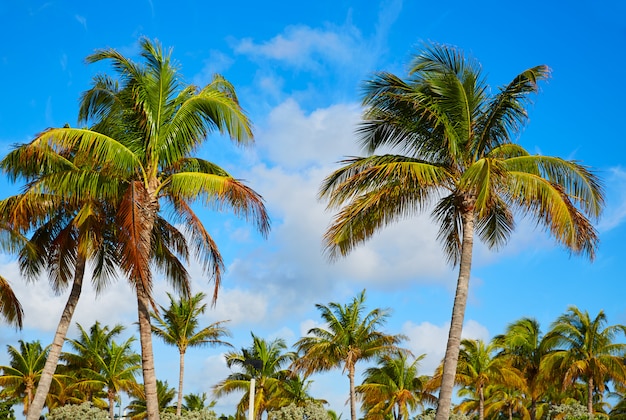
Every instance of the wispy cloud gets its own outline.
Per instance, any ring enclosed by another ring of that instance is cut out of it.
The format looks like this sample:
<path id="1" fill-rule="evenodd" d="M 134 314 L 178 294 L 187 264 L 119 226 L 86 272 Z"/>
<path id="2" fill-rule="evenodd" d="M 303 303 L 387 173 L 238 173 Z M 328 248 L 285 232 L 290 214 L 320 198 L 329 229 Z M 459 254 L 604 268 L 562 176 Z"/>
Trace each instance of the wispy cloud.
<path id="1" fill-rule="evenodd" d="M 82 25 L 85 30 L 87 30 L 87 21 L 85 17 L 81 15 L 76 14 L 75 16 L 74 16 L 77 21 Z"/>

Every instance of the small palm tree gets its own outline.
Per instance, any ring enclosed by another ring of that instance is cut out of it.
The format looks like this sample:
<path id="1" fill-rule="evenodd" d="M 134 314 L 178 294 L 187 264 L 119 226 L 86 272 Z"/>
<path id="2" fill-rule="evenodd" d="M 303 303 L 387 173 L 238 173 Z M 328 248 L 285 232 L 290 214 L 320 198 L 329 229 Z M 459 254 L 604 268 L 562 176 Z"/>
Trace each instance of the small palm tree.
<path id="1" fill-rule="evenodd" d="M 530 95 L 538 91 L 538 83 L 549 76 L 549 67 L 542 65 L 527 69 L 493 95 L 485 82 L 479 63 L 466 58 L 459 49 L 434 44 L 414 56 L 406 81 L 390 73 L 380 72 L 365 84 L 363 102 L 365 109 L 363 122 L 359 129 L 360 141 L 368 156 L 343 160 L 342 167 L 324 179 L 319 196 L 328 199 L 328 208 L 339 210 L 324 237 L 326 247 L 331 258 L 346 255 L 386 225 L 430 209 L 440 228 L 438 238 L 442 241 L 448 261 L 459 269 L 449 334 L 446 348 L 436 420 L 448 420 L 453 390 L 469 285 L 474 238 L 476 234 L 490 248 L 499 248 L 507 242 L 514 228 L 515 212 L 531 216 L 571 252 L 593 257 L 599 237 L 589 218 L 598 218 L 603 206 L 603 194 L 598 178 L 587 168 L 578 163 L 554 157 L 532 155 L 514 141 L 528 119 L 526 109 Z M 386 154 L 374 155 L 382 149 Z"/>
<path id="2" fill-rule="evenodd" d="M 127 407 L 128 411 L 127 416 L 132 420 L 143 420 L 147 418 L 147 403 L 144 389 L 140 387 L 130 393 L 132 399 Z M 176 395 L 176 388 L 170 387 L 167 381 L 157 380 L 157 390 L 158 412 L 173 411 L 174 407 L 171 405 Z"/>
<path id="3" fill-rule="evenodd" d="M 391 354 L 379 356 L 378 366 L 369 368 L 365 372 L 363 384 L 356 387 L 356 392 L 362 402 L 366 420 L 382 420 L 390 418 L 394 420 L 407 420 L 411 418 L 411 413 L 424 404 L 436 404 L 436 397 L 426 390 L 426 385 L 430 377 L 418 374 L 418 364 L 426 355 L 421 355 L 410 362 L 406 352 L 399 351 Z"/>
<path id="4" fill-rule="evenodd" d="M 503 355 L 510 358 L 513 367 L 519 370 L 524 380 L 523 394 L 529 401 L 529 415 L 531 420 L 537 420 L 537 406 L 545 396 L 548 389 L 553 383 L 545 366 L 546 357 L 554 350 L 550 343 L 545 339 L 537 320 L 530 318 L 523 318 L 508 325 L 505 334 L 494 337 L 494 342 L 502 349 Z"/>
<path id="5" fill-rule="evenodd" d="M 509 363 L 509 359 L 501 354 L 496 354 L 497 344 L 493 342 L 487 344 L 480 340 L 474 340 L 464 339 L 461 343 L 457 372 L 455 380 L 457 384 L 463 386 L 459 393 L 473 394 L 476 404 L 474 408 L 478 415 L 478 420 L 485 420 L 485 390 L 490 385 L 499 384 L 514 387 L 523 386 L 523 381 L 520 372 Z M 441 377 L 441 367 L 435 376 Z M 473 404 L 466 404 L 467 408 Z"/>
<path id="6" fill-rule="evenodd" d="M 94 372 L 100 372 L 103 365 L 103 361 L 113 345 L 114 338 L 123 332 L 124 328 L 122 325 L 118 324 L 111 328 L 108 326 L 102 326 L 99 321 L 96 321 L 87 332 L 80 324 L 76 324 L 79 330 L 79 337 L 75 339 L 66 339 L 73 352 L 65 352 L 61 355 L 61 359 L 65 361 L 65 369 L 74 372 L 76 379 L 82 383 L 81 388 L 85 394 L 87 401 L 95 403 L 94 397 L 101 394 L 104 390 L 106 384 L 98 381 L 94 382 L 89 381 Z"/>
<path id="7" fill-rule="evenodd" d="M 10 359 L 9 365 L 5 366 L 0 366 L 2 370 L 2 376 L 0 376 L 0 386 L 5 387 L 5 393 L 14 398 L 21 398 L 23 403 L 24 415 L 28 412 L 29 407 L 32 402 L 37 384 L 41 376 L 49 348 L 49 346 L 43 349 L 39 341 L 27 342 L 19 339 L 19 349 L 9 345 L 7 347 Z"/>
<path id="8" fill-rule="evenodd" d="M 105 389 L 108 405 L 110 419 L 114 420 L 114 407 L 119 395 L 120 391 L 131 392 L 139 390 L 140 388 L 136 381 L 136 375 L 140 368 L 141 356 L 132 350 L 132 345 L 136 338 L 132 337 L 118 345 L 114 340 L 100 352 L 93 354 L 94 368 L 87 368 L 82 371 L 84 378 L 81 382 L 97 388 L 101 388 Z"/>
<path id="9" fill-rule="evenodd" d="M 545 338 L 556 348 L 560 348 L 546 358 L 546 368 L 564 373 L 563 380 L 563 389 L 575 385 L 577 379 L 582 379 L 586 382 L 587 388 L 586 392 L 588 415 L 592 416 L 594 412 L 594 392 L 601 396 L 606 388 L 606 382 L 612 380 L 620 384 L 626 383 L 626 364 L 623 359 L 626 354 L 626 343 L 616 342 L 617 335 L 626 335 L 626 326 L 622 325 L 605 326 L 607 321 L 605 313 L 601 310 L 593 320 L 587 311 L 580 311 L 576 306 L 571 306 L 566 313 L 557 318 Z"/>
<path id="10" fill-rule="evenodd" d="M 254 408 L 253 406 L 254 419 L 260 420 L 264 412 L 270 409 L 271 401 L 280 390 L 281 383 L 287 380 L 292 373 L 284 367 L 295 361 L 296 354 L 292 352 L 287 352 L 287 347 L 284 339 L 278 339 L 267 341 L 252 334 L 253 343 L 251 347 L 229 352 L 225 356 L 228 368 L 237 367 L 241 371 L 233 373 L 214 387 L 214 393 L 217 398 L 234 392 L 243 392 L 244 394 L 237 407 L 237 419 L 245 419 L 250 399 L 250 390 L 251 380 L 255 379 Z"/>
<path id="11" fill-rule="evenodd" d="M 303 370 L 306 375 L 319 371 L 326 371 L 341 366 L 348 376 L 350 385 L 350 397 L 351 419 L 356 420 L 355 366 L 357 362 L 371 360 L 383 354 L 398 350 L 397 345 L 405 338 L 400 335 L 389 335 L 378 330 L 386 321 L 389 314 L 388 310 L 376 308 L 365 315 L 365 289 L 348 304 L 341 304 L 332 302 L 327 305 L 316 304 L 316 308 L 321 312 L 321 317 L 326 324 L 326 328 L 318 327 L 310 329 L 307 336 L 300 339 L 295 345 L 300 356 L 294 365 L 297 370 Z"/>
<path id="12" fill-rule="evenodd" d="M 151 316 L 154 322 L 152 329 L 153 333 L 162 339 L 167 344 L 178 347 L 180 357 L 178 395 L 176 415 L 181 416 L 183 398 L 183 386 L 185 353 L 189 347 L 224 345 L 231 345 L 220 339 L 225 336 L 230 336 L 230 332 L 223 325 L 225 321 L 217 322 L 199 330 L 199 316 L 205 312 L 207 304 L 201 304 L 206 295 L 202 292 L 188 298 L 181 298 L 177 300 L 169 293 L 170 304 L 168 308 L 161 306 L 163 316 L 152 312 Z"/>

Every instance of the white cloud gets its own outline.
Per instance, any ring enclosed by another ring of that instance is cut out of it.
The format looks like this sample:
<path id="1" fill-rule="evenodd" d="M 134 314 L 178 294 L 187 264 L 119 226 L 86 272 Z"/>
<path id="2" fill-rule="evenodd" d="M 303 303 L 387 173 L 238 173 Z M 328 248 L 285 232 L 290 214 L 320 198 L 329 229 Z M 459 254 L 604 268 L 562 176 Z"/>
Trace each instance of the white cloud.
<path id="1" fill-rule="evenodd" d="M 264 58 L 283 62 L 300 69 L 314 70 L 320 67 L 320 57 L 336 63 L 351 63 L 356 51 L 360 46 L 360 35 L 354 27 L 349 26 L 338 28 L 316 29 L 301 25 L 294 25 L 286 28 L 283 34 L 278 35 L 268 41 L 257 43 L 250 38 L 246 38 L 238 42 L 235 48 L 235 52 L 247 55 L 253 58 Z"/>
<path id="2" fill-rule="evenodd" d="M 77 14 L 76 13 L 75 18 L 81 25 L 82 25 L 85 30 L 87 30 L 87 21 L 85 17 Z"/>
<path id="3" fill-rule="evenodd" d="M 425 358 L 420 362 L 420 373 L 431 375 L 444 358 L 450 325 L 449 323 L 440 326 L 427 322 L 423 322 L 419 324 L 415 324 L 409 321 L 404 324 L 401 332 L 409 338 L 408 346 L 415 356 L 426 354 Z M 462 337 L 470 339 L 481 339 L 485 341 L 490 341 L 490 336 L 487 328 L 473 320 L 469 320 L 464 323 Z"/>

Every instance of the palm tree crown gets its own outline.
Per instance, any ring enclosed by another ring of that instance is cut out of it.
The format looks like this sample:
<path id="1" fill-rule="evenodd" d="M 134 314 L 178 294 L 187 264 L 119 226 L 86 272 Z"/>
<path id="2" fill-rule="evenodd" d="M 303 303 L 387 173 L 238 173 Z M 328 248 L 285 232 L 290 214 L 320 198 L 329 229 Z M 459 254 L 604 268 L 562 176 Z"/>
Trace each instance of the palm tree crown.
<path id="1" fill-rule="evenodd" d="M 343 160 L 342 167 L 324 179 L 319 196 L 328 199 L 328 207 L 339 211 L 325 235 L 325 244 L 331 258 L 345 255 L 388 224 L 433 207 L 432 215 L 440 228 L 438 237 L 450 262 L 459 266 L 457 285 L 436 420 L 448 420 L 470 277 L 474 233 L 492 249 L 505 245 L 513 230 L 515 212 L 532 217 L 573 253 L 593 256 L 599 238 L 588 217 L 597 218 L 604 202 L 598 178 L 587 168 L 577 163 L 558 158 L 530 154 L 514 140 L 528 119 L 526 109 L 529 95 L 538 91 L 538 82 L 548 77 L 550 69 L 542 64 L 524 71 L 493 95 L 481 74 L 481 66 L 454 47 L 435 45 L 427 47 L 415 56 L 406 81 L 390 73 L 380 72 L 364 84 L 364 120 L 359 129 L 362 146 L 369 155 Z M 391 150 L 389 154 L 375 155 L 380 149 Z"/>

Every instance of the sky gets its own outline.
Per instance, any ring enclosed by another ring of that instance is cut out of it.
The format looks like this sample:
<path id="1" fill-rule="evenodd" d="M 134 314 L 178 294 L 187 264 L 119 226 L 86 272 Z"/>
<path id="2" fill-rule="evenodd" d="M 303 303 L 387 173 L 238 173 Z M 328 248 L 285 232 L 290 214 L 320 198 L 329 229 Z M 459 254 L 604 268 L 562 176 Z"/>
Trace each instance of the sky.
<path id="1" fill-rule="evenodd" d="M 625 134 L 626 4 L 618 0 L 554 2 L 463 1 L 429 2 L 419 0 L 282 2 L 131 1 L 112 0 L 107 2 L 17 1 L 0 3 L 0 75 L 4 81 L 0 115 L 0 153 L 2 157 L 17 144 L 28 142 L 43 129 L 77 124 L 78 100 L 98 72 L 113 72 L 106 64 L 86 65 L 84 58 L 98 49 L 111 47 L 136 60 L 140 36 L 155 39 L 172 50 L 187 83 L 203 86 L 218 72 L 235 85 L 241 104 L 254 123 L 255 145 L 244 148 L 233 146 L 228 139 L 213 134 L 197 155 L 217 163 L 262 195 L 273 224 L 269 238 L 263 239 L 252 226 L 226 213 L 197 209 L 224 256 L 227 268 L 216 306 L 204 313 L 203 324 L 227 320 L 235 349 L 251 346 L 251 333 L 269 340 L 281 337 L 290 345 L 321 321 L 315 304 L 346 303 L 366 288 L 368 310 L 387 307 L 391 312 L 384 331 L 408 336 L 404 344 L 416 355 L 427 354 L 419 367 L 423 374 L 431 373 L 444 355 L 457 271 L 446 263 L 428 212 L 387 227 L 343 259 L 331 263 L 323 253 L 322 237 L 334 214 L 316 197 L 323 178 L 339 167 L 342 157 L 363 155 L 354 133 L 361 117 L 361 86 L 375 71 L 388 71 L 404 78 L 411 57 L 429 42 L 454 45 L 479 62 L 494 92 L 527 68 L 546 63 L 553 71 L 529 108 L 530 121 L 517 140 L 530 152 L 576 160 L 592 168 L 603 180 L 607 204 L 596 226 L 601 238 L 595 261 L 571 255 L 529 220 L 517 219 L 516 230 L 507 246 L 495 253 L 476 243 L 463 336 L 488 340 L 522 317 L 536 317 L 544 330 L 572 304 L 594 316 L 603 309 L 610 324 L 626 324 L 623 265 L 626 228 L 626 183 Z M 9 363 L 4 348 L 25 339 L 50 343 L 69 291 L 54 296 L 45 278 L 28 284 L 20 277 L 14 256 L 1 254 L 0 273 L 9 279 L 26 312 L 23 331 L 0 325 L 0 364 Z M 127 327 L 120 339 L 136 334 L 136 300 L 126 280 L 121 278 L 98 296 L 86 286 L 73 319 L 87 329 L 97 320 L 109 326 L 120 323 Z M 231 373 L 224 362 L 225 347 L 188 349 L 184 392 L 211 394 L 212 387 Z M 329 401 L 328 407 L 347 417 L 348 380 L 339 370 L 312 376 L 311 394 Z M 177 385 L 178 351 L 154 339 L 157 378 Z M 193 292 L 212 294 L 213 284 L 192 261 Z M 215 412 L 232 414 L 240 393 L 218 399 Z M 20 184 L 11 184 L 0 174 L 1 199 L 19 191 Z M 166 306 L 168 286 L 158 279 L 154 290 L 157 302 Z M 68 337 L 77 337 L 73 326 Z"/>

